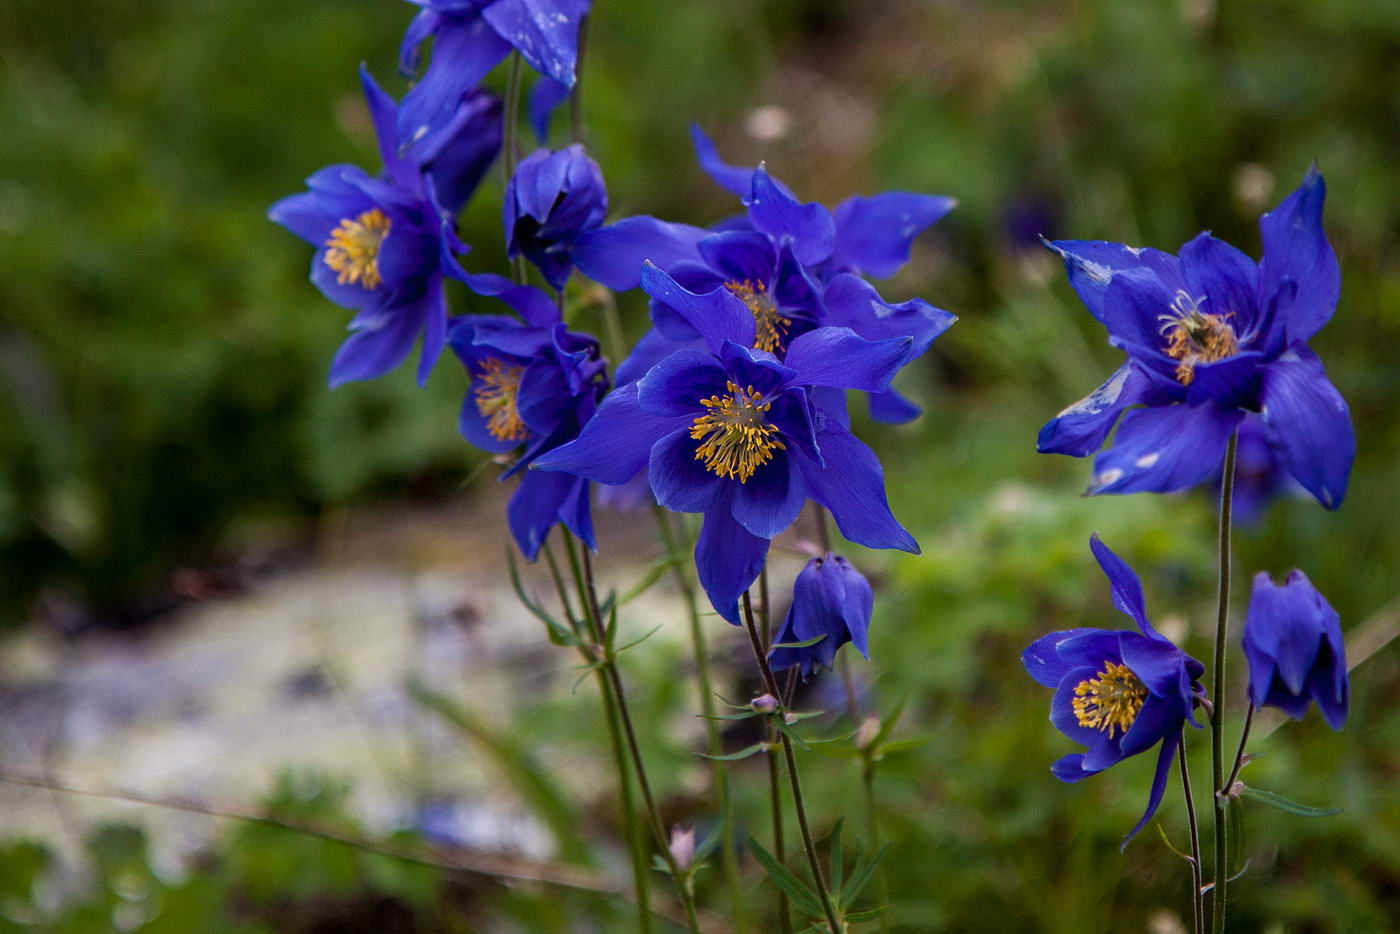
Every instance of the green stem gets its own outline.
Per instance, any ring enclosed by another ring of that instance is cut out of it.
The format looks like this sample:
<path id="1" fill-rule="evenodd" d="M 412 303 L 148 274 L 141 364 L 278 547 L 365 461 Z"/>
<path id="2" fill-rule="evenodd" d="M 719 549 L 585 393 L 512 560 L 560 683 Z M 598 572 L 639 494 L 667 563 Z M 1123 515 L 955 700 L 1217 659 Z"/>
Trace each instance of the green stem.
<path id="1" fill-rule="evenodd" d="M 1256 707 L 1251 703 L 1248 710 L 1245 723 L 1242 732 L 1233 767 L 1229 776 L 1223 787 L 1227 795 L 1231 794 L 1245 760 L 1247 742 L 1251 731 L 1253 717 Z"/>
<path id="2" fill-rule="evenodd" d="M 1227 789 L 1225 785 L 1224 740 L 1226 702 L 1225 691 L 1225 658 L 1227 645 L 1231 567 L 1231 515 L 1236 463 L 1237 437 L 1236 433 L 1230 436 L 1224 460 L 1219 515 L 1219 581 L 1216 638 L 1214 647 L 1211 726 L 1212 734 L 1212 776 L 1215 849 L 1212 926 L 1213 934 L 1223 934 L 1227 901 L 1228 868 L 1227 861 Z"/>
<path id="3" fill-rule="evenodd" d="M 511 54 L 504 108 L 502 148 L 502 166 L 505 184 L 508 188 L 517 166 L 517 150 L 516 146 L 522 86 L 522 57 L 517 50 Z M 528 278 L 524 256 L 516 256 L 512 264 L 512 279 L 518 284 L 524 284 Z"/>
<path id="4" fill-rule="evenodd" d="M 1190 780 L 1184 730 L 1179 738 L 1179 764 L 1189 828 L 1192 863 L 1191 867 L 1192 883 L 1193 934 L 1204 934 L 1204 902 L 1202 892 L 1203 878 L 1198 824 Z"/>
<path id="5" fill-rule="evenodd" d="M 835 910 L 822 869 L 808 820 L 796 761 L 790 743 L 780 738 L 788 772 L 800 833 L 818 897 L 832 934 L 842 934 L 844 929 Z M 754 617 L 750 595 L 746 589 L 741 597 L 746 627 L 754 654 L 768 692 L 775 697 L 779 696 L 777 683 L 762 646 Z"/>
<path id="6" fill-rule="evenodd" d="M 590 18 L 586 15 L 580 19 L 578 36 L 577 55 L 575 70 L 575 83 L 570 96 L 570 135 L 573 143 L 584 143 L 585 129 L 582 113 L 582 94 L 584 55 L 587 42 Z"/>
<path id="7" fill-rule="evenodd" d="M 768 769 L 770 814 L 773 832 L 774 853 L 777 860 L 783 864 L 786 859 L 780 782 L 779 745 L 783 740 L 771 718 L 766 725 L 766 735 L 767 747 L 765 753 Z M 759 581 L 761 604 L 759 614 L 760 639 L 765 655 L 771 650 L 772 643 L 769 580 L 766 565 L 760 573 Z M 778 890 L 778 915 L 781 934 L 792 934 L 792 923 L 789 899 L 785 892 Z M 788 701 L 786 695 L 778 696 L 778 703 L 785 705 Z"/>
<path id="8" fill-rule="evenodd" d="M 687 608 L 691 641 L 696 667 L 697 686 L 706 727 L 708 751 L 711 757 L 719 757 L 723 751 L 710 675 L 709 657 L 694 585 L 681 558 L 680 546 L 667 513 L 659 505 L 655 509 L 656 521 L 668 559 L 672 561 L 673 575 Z M 719 758 L 710 758 L 711 777 L 721 818 L 721 849 L 722 871 L 730 892 L 736 934 L 744 934 L 748 927 L 732 819 L 732 805 L 727 772 Z"/>

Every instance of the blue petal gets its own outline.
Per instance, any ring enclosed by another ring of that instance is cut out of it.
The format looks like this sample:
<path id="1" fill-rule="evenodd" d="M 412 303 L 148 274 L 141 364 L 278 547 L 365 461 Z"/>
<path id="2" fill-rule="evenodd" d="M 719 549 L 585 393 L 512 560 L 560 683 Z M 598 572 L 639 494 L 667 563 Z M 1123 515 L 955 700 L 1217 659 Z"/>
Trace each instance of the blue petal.
<path id="1" fill-rule="evenodd" d="M 1202 233 L 1184 245 L 1180 252 L 1183 274 L 1192 299 L 1204 297 L 1201 308 L 1204 313 L 1224 317 L 1237 334 L 1243 335 L 1252 328 L 1256 312 L 1257 270 L 1254 261 L 1238 249 L 1206 233 Z"/>
<path id="2" fill-rule="evenodd" d="M 1090 541 L 1091 550 L 1110 583 L 1114 607 L 1134 620 L 1145 635 L 1150 636 L 1158 635 L 1146 617 L 1142 588 L 1139 578 L 1129 565 L 1102 542 L 1097 533 L 1092 533 Z"/>
<path id="3" fill-rule="evenodd" d="M 816 438 L 815 425 L 808 393 L 799 387 L 782 392 L 771 399 L 771 408 L 768 414 L 768 421 L 778 428 L 787 444 L 794 445 L 805 455 L 819 464 L 823 461 Z"/>
<path id="4" fill-rule="evenodd" d="M 1022 661 L 1031 677 L 1042 686 L 1053 688 L 1057 687 L 1069 671 L 1075 668 L 1101 664 L 1105 659 L 1101 653 L 1087 653 L 1070 658 L 1063 657 L 1059 647 L 1068 640 L 1105 633 L 1103 629 L 1079 628 L 1049 633 L 1033 642 L 1022 654 Z"/>
<path id="5" fill-rule="evenodd" d="M 698 513 L 706 511 L 722 492 L 728 481 L 707 469 L 702 461 L 696 458 L 697 441 L 691 438 L 688 428 L 682 427 L 664 436 L 651 448 L 648 472 L 650 485 L 658 503 L 662 506 L 676 512 Z"/>
<path id="6" fill-rule="evenodd" d="M 618 367 L 614 375 L 618 386 L 639 380 L 653 367 L 678 350 L 704 350 L 704 342 L 698 338 L 687 343 L 678 343 L 654 328 L 647 332 L 636 343 L 627 357 Z"/>
<path id="7" fill-rule="evenodd" d="M 748 281 L 757 286 L 772 287 L 777 261 L 777 255 L 771 239 L 766 234 L 745 230 L 735 230 L 712 234 L 699 241 L 697 248 L 703 259 L 723 280 L 741 283 Z"/>
<path id="8" fill-rule="evenodd" d="M 774 237 L 780 244 L 789 242 L 798 261 L 807 266 L 816 265 L 830 256 L 834 246 L 835 228 L 830 214 L 825 207 L 817 203 L 800 204 L 772 181 L 762 164 L 753 172 L 752 191 L 748 204 L 748 215 L 754 229 Z"/>
<path id="9" fill-rule="evenodd" d="M 1152 638 L 1132 632 L 1123 632 L 1120 637 L 1120 651 L 1123 662 L 1143 683 L 1154 696 L 1175 702 L 1178 714 L 1182 715 L 1191 707 L 1191 692 L 1189 680 L 1185 679 L 1184 653 L 1163 637 Z"/>
<path id="10" fill-rule="evenodd" d="M 694 419 L 706 411 L 700 401 L 716 395 L 723 396 L 727 394 L 727 374 L 712 354 L 696 350 L 682 350 L 673 353 L 651 368 L 637 384 L 638 404 L 642 411 L 655 416 L 684 416 Z"/>
<path id="11" fill-rule="evenodd" d="M 726 289 L 722 288 L 698 295 L 683 288 L 657 266 L 649 262 L 643 266 L 641 278 L 642 289 L 653 298 L 666 304 L 688 322 L 704 339 L 712 352 L 718 354 L 726 342 L 733 342 L 746 347 L 752 346 L 754 339 L 754 318 L 742 302 Z"/>
<path id="12" fill-rule="evenodd" d="M 1112 446 L 1095 459 L 1095 474 L 1088 493 L 1173 492 L 1207 480 L 1218 471 L 1230 435 L 1245 416 L 1241 411 L 1222 412 L 1210 405 L 1195 406 L 1173 405 L 1165 407 L 1134 410 L 1125 415 Z"/>
<path id="13" fill-rule="evenodd" d="M 1050 720 L 1067 738 L 1092 749 L 1098 746 L 1106 736 L 1103 732 L 1080 724 L 1073 707 L 1076 687 L 1085 681 L 1094 679 L 1098 676 L 1099 666 L 1084 666 L 1070 670 L 1056 686 L 1056 691 L 1051 703 Z M 1091 769 L 1098 772 L 1103 766 Z"/>
<path id="14" fill-rule="evenodd" d="M 879 278 L 892 277 L 909 259 L 912 240 L 958 204 L 954 198 L 896 191 L 878 194 L 872 197 L 852 196 L 834 210 L 835 246 L 830 267 L 836 271 L 850 271 Z"/>
<path id="15" fill-rule="evenodd" d="M 570 89 L 567 85 L 547 77 L 542 76 L 531 89 L 528 105 L 530 124 L 540 144 L 547 144 L 549 135 L 549 126 L 554 109 L 569 96 Z"/>
<path id="16" fill-rule="evenodd" d="M 424 330 L 416 381 L 421 386 L 425 385 L 433 367 L 441 354 L 446 342 L 446 332 L 448 320 L 448 311 L 445 293 L 439 281 L 430 286 L 423 300 Z"/>
<path id="17" fill-rule="evenodd" d="M 542 456 L 532 464 L 532 468 L 570 473 L 598 482 L 615 485 L 626 483 L 647 466 L 651 448 L 660 438 L 685 424 L 687 418 L 657 417 L 642 412 L 637 403 L 636 383 L 614 389 L 603 401 L 594 415 L 585 425 L 577 439 Z"/>
<path id="18" fill-rule="evenodd" d="M 391 370 L 404 360 L 412 348 L 413 342 L 424 323 L 427 310 L 426 303 L 421 302 L 387 309 L 373 326 L 363 327 L 356 331 L 341 345 L 330 367 L 329 385 L 334 388 L 348 381 L 375 378 Z"/>
<path id="19" fill-rule="evenodd" d="M 867 340 L 846 327 L 821 327 L 801 335 L 791 342 L 784 360 L 785 365 L 797 373 L 793 380 L 798 384 L 863 390 L 873 392 L 887 391 L 894 374 L 909 360 L 913 350 L 913 338 L 906 336 L 874 341 Z"/>
<path id="20" fill-rule="evenodd" d="M 697 123 L 692 123 L 691 130 L 692 141 L 700 167 L 721 187 L 741 198 L 748 197 L 752 189 L 753 169 L 733 166 L 724 162 L 719 155 L 716 148 Z"/>
<path id="21" fill-rule="evenodd" d="M 1124 849 L 1131 840 L 1147 823 L 1155 813 L 1160 804 L 1174 759 L 1177 742 L 1176 737 L 1170 737 L 1164 740 L 1158 759 L 1146 809 L 1142 817 L 1121 843 L 1120 851 Z"/>
<path id="22" fill-rule="evenodd" d="M 519 51 L 533 69 L 566 86 L 572 87 L 576 79 L 575 71 L 578 53 L 578 37 L 580 20 L 588 8 L 587 0 L 495 0 L 485 7 L 481 14 L 497 33 Z"/>
<path id="23" fill-rule="evenodd" d="M 1101 319 L 1112 337 L 1136 347 L 1160 350 L 1163 344 L 1160 315 L 1169 314 L 1176 293 L 1161 278 L 1149 272 L 1138 270 L 1127 270 L 1114 275 L 1103 296 Z M 1171 367 L 1175 368 L 1176 362 L 1171 360 Z"/>
<path id="24" fill-rule="evenodd" d="M 365 64 L 361 63 L 359 73 L 385 173 L 397 184 L 410 188 L 418 181 L 413 177 L 415 168 L 400 156 L 396 134 L 397 106 L 394 100 L 378 86 Z"/>
<path id="25" fill-rule="evenodd" d="M 1102 385 L 1092 393 L 1062 411 L 1041 429 L 1037 441 L 1037 450 L 1042 453 L 1052 453 L 1083 457 L 1099 449 L 1124 409 L 1137 404 L 1160 399 L 1154 384 L 1131 360 L 1126 362 Z"/>
<path id="26" fill-rule="evenodd" d="M 783 451 L 777 451 L 770 462 L 758 468 L 748 480 L 737 485 L 733 498 L 732 516 L 751 534 L 770 539 L 780 534 L 794 523 L 806 500 L 801 473 L 791 465 L 791 460 Z"/>
<path id="27" fill-rule="evenodd" d="M 1263 369 L 1262 365 L 1263 355 L 1257 352 L 1244 351 L 1223 360 L 1194 366 L 1192 382 L 1188 388 L 1185 401 L 1188 406 L 1209 402 L 1221 408 L 1233 408 L 1238 407 L 1253 408 L 1257 403 Z"/>
<path id="28" fill-rule="evenodd" d="M 341 218 L 328 212 L 315 192 L 302 192 L 279 200 L 270 207 L 267 215 L 269 220 L 282 226 L 299 237 L 319 247 L 324 243 Z"/>
<path id="29" fill-rule="evenodd" d="M 507 506 L 507 520 L 513 537 L 527 560 L 534 561 L 550 530 L 559 519 L 561 509 L 580 484 L 579 479 L 566 474 L 552 473 L 526 472 Z"/>
<path id="30" fill-rule="evenodd" d="M 923 411 L 919 406 L 902 395 L 896 390 L 891 389 L 881 393 L 871 393 L 867 395 L 870 417 L 875 421 L 887 424 L 904 424 L 917 418 Z"/>
<path id="31" fill-rule="evenodd" d="M 506 56 L 512 46 L 503 40 L 476 15 L 447 15 L 440 18 L 434 31 L 432 59 L 422 78 L 406 94 L 399 107 L 397 139 L 403 144 L 412 144 L 449 120 L 463 97 L 479 84 L 488 72 Z"/>
<path id="32" fill-rule="evenodd" d="M 1356 443 L 1347 403 L 1328 379 L 1321 363 L 1312 351 L 1301 345 L 1296 345 L 1264 369 L 1261 394 L 1261 411 L 1269 437 L 1285 468 L 1328 509 L 1338 509 L 1346 494 Z"/>
<path id="33" fill-rule="evenodd" d="M 570 252 L 576 266 L 587 276 L 615 291 L 625 291 L 636 288 L 640 284 L 643 264 L 649 261 L 666 270 L 681 262 L 699 262 L 701 258 L 695 245 L 710 232 L 701 228 L 665 222 L 646 215 L 639 215 L 584 233 L 574 241 Z"/>
<path id="34" fill-rule="evenodd" d="M 1080 781 L 1097 773 L 1084 770 L 1085 755 L 1081 753 L 1072 753 L 1064 756 L 1051 765 L 1051 773 L 1059 780 L 1066 783 L 1072 783 Z"/>
<path id="35" fill-rule="evenodd" d="M 1306 341 L 1332 317 L 1340 293 L 1340 272 L 1338 262 L 1321 225 L 1325 190 L 1323 178 L 1314 166 L 1300 186 L 1272 211 L 1260 217 L 1263 251 L 1259 279 L 1259 299 L 1265 303 L 1288 279 L 1296 284 L 1296 292 L 1280 311 L 1285 322 L 1289 342 Z"/>
<path id="36" fill-rule="evenodd" d="M 716 611 L 729 622 L 736 625 L 741 623 L 738 604 L 740 597 L 756 580 L 764 565 L 769 544 L 768 539 L 752 535 L 731 517 L 731 499 L 726 494 L 706 512 L 694 552 L 698 579 Z"/>
<path id="37" fill-rule="evenodd" d="M 489 91 L 477 88 L 462 98 L 452 116 L 435 131 L 431 131 L 412 146 L 411 155 L 431 180 L 438 204 L 451 215 L 459 211 L 476 189 L 500 150 L 503 125 L 501 100 Z"/>
<path id="38" fill-rule="evenodd" d="M 1140 270 L 1154 275 L 1162 280 L 1169 293 L 1184 286 L 1179 260 L 1173 255 L 1151 248 L 1139 248 L 1103 241 L 1082 241 L 1063 240 L 1044 243 L 1063 258 L 1070 283 L 1086 306 L 1097 319 L 1104 320 L 1104 298 L 1106 290 L 1118 273 L 1131 270 Z"/>
<path id="39" fill-rule="evenodd" d="M 890 511 L 884 488 L 883 472 L 874 453 L 842 426 L 829 420 L 819 429 L 817 439 L 825 463 L 821 466 L 798 451 L 791 452 L 806 482 L 809 497 L 830 510 L 841 532 L 848 540 L 874 548 L 894 548 L 917 554 L 920 549 L 912 536 L 899 524 Z"/>
<path id="40" fill-rule="evenodd" d="M 907 336 L 914 338 L 913 357 L 925 352 L 933 341 L 957 321 L 956 316 L 916 298 L 897 305 L 886 302 L 868 282 L 852 274 L 844 273 L 831 278 L 823 296 L 826 309 L 825 324 L 848 327 L 867 339 Z"/>
<path id="41" fill-rule="evenodd" d="M 1244 650 L 1251 669 L 1251 696 L 1257 706 L 1263 706 L 1264 691 L 1276 671 L 1291 694 L 1301 694 L 1322 640 L 1322 630 L 1316 623 L 1316 603 L 1308 589 L 1275 585 L 1267 572 L 1260 571 L 1255 577 L 1243 633 Z"/>

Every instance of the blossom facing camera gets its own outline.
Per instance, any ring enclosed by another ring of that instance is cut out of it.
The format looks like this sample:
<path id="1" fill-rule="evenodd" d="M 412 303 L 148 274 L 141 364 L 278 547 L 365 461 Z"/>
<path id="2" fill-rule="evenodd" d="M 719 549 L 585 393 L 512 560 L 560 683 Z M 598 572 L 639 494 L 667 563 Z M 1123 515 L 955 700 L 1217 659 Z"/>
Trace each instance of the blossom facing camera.
<path id="1" fill-rule="evenodd" d="M 1198 727 L 1192 708 L 1205 691 L 1198 681 L 1205 667 L 1156 631 L 1146 616 L 1140 580 L 1130 567 L 1093 535 L 1090 546 L 1110 583 L 1114 606 L 1134 620 L 1139 631 L 1081 628 L 1054 632 L 1039 639 L 1023 653 L 1022 660 L 1034 681 L 1055 690 L 1049 719 L 1068 738 L 1088 748 L 1086 753 L 1070 753 L 1051 765 L 1054 776 L 1064 782 L 1077 782 L 1160 744 L 1155 773 L 1144 815 L 1123 840 L 1124 847 L 1142 828 L 1159 808 L 1179 740 L 1186 722 Z"/>
<path id="2" fill-rule="evenodd" d="M 1266 571 L 1255 576 L 1242 638 L 1250 675 L 1249 694 L 1254 707 L 1275 706 L 1294 719 L 1301 719 L 1313 700 L 1332 729 L 1340 730 L 1348 716 L 1349 688 L 1344 642 L 1337 613 L 1301 570 L 1292 570 L 1282 586 L 1276 585 Z"/>
<path id="3" fill-rule="evenodd" d="M 599 226 L 607 211 L 607 196 L 601 169 L 579 143 L 556 152 L 540 149 L 522 161 L 507 185 L 504 208 L 504 223 L 508 254 L 512 258 L 522 254 L 536 266 L 549 284 L 556 290 L 562 288 L 574 265 L 568 249 L 580 235 Z"/>
<path id="4" fill-rule="evenodd" d="M 831 670 L 837 650 L 849 641 L 864 657 L 869 658 L 867 636 L 873 605 L 873 592 L 867 580 L 846 558 L 828 552 L 824 556 L 811 558 L 796 578 L 791 606 L 774 640 L 776 646 L 769 654 L 770 665 L 776 671 L 798 666 L 804 679 L 809 677 L 818 665 Z M 790 647 L 783 644 L 805 642 L 819 637 L 820 641 L 801 647 Z"/>
<path id="5" fill-rule="evenodd" d="M 1259 416 L 1283 467 L 1326 508 L 1336 509 L 1344 500 L 1356 447 L 1348 407 L 1306 342 L 1331 319 L 1340 293 L 1340 267 L 1321 226 L 1326 186 L 1314 169 L 1296 190 L 1260 219 L 1264 258 L 1258 262 L 1205 232 L 1183 246 L 1178 255 L 1099 241 L 1059 241 L 1047 244 L 1064 258 L 1071 285 L 1128 359 L 1102 386 L 1043 426 L 1037 444 L 1041 452 L 1084 456 L 1098 450 L 1122 414 L 1113 445 L 1096 458 L 1089 493 L 1170 492 L 1199 484 L 1216 474 L 1230 437 L 1250 412 Z"/>

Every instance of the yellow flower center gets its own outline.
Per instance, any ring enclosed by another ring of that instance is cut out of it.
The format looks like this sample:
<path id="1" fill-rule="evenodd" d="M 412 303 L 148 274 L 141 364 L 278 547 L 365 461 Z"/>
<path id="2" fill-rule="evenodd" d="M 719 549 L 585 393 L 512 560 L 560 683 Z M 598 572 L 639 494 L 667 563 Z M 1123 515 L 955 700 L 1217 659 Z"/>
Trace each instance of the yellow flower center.
<path id="1" fill-rule="evenodd" d="M 1212 363 L 1235 355 L 1239 349 L 1235 331 L 1226 321 L 1233 313 L 1218 315 L 1204 313 L 1199 308 L 1205 297 L 1192 298 L 1186 291 L 1178 290 L 1171 306 L 1173 314 L 1158 316 L 1164 323 L 1160 329 L 1166 338 L 1166 354 L 1180 362 L 1175 373 L 1176 379 L 1184 385 L 1190 385 L 1194 378 L 1194 367 L 1201 363 Z"/>
<path id="2" fill-rule="evenodd" d="M 779 352 L 787 335 L 787 331 L 792 322 L 790 318 L 784 316 L 766 290 L 765 284 L 761 281 L 754 283 L 748 279 L 742 282 L 732 281 L 725 283 L 725 288 L 741 300 L 755 318 L 755 333 L 754 348 L 773 353 Z"/>
<path id="3" fill-rule="evenodd" d="M 501 441 L 524 441 L 529 433 L 518 412 L 517 403 L 519 386 L 524 367 L 518 364 L 506 363 L 496 358 L 487 358 L 479 364 L 478 384 L 473 392 L 479 413 L 486 419 L 486 427 L 491 436 Z"/>
<path id="4" fill-rule="evenodd" d="M 1082 681 L 1075 687 L 1072 704 L 1078 723 L 1082 726 L 1106 732 L 1111 740 L 1115 730 L 1126 732 L 1144 705 L 1148 692 L 1142 681 L 1126 666 L 1106 661 L 1104 668 L 1095 678 Z"/>
<path id="5" fill-rule="evenodd" d="M 734 382 L 727 382 L 728 395 L 722 398 L 716 395 L 700 401 L 708 411 L 694 420 L 690 433 L 691 438 L 702 442 L 696 449 L 695 459 L 704 461 L 706 468 L 722 477 L 737 479 L 744 484 L 758 468 L 772 459 L 774 450 L 785 450 L 777 427 L 764 421 L 772 402 L 764 402 L 762 395 L 751 386 L 741 390 Z"/>
<path id="6" fill-rule="evenodd" d="M 377 288 L 382 282 L 378 266 L 378 252 L 390 228 L 390 220 L 378 207 L 354 217 L 342 219 L 325 243 L 328 248 L 324 256 L 326 264 L 338 274 L 338 284 L 357 284 L 368 291 Z"/>

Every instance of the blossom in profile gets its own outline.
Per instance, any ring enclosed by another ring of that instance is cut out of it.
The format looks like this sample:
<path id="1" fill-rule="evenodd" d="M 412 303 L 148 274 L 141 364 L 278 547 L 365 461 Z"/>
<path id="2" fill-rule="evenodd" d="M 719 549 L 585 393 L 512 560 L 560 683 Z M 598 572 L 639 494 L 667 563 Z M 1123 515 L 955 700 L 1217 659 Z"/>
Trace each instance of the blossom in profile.
<path id="1" fill-rule="evenodd" d="M 515 302 L 526 311 L 524 321 L 510 316 L 473 315 L 453 318 L 448 340 L 470 377 L 459 421 L 460 432 L 472 445 L 494 454 L 515 456 L 501 479 L 519 475 L 520 483 L 507 506 L 507 519 L 512 534 L 525 558 L 534 561 L 550 529 L 559 521 L 590 547 L 594 545 L 588 482 L 577 476 L 526 470 L 538 457 L 577 437 L 607 389 L 606 364 L 593 337 L 568 330 L 559 317 L 556 305 L 535 289 L 541 299 L 535 303 Z"/>
<path id="2" fill-rule="evenodd" d="M 607 209 L 607 196 L 601 169 L 579 143 L 555 152 L 541 149 L 522 160 L 505 188 L 504 223 L 508 255 L 513 258 L 522 254 L 539 269 L 548 284 L 556 290 L 562 288 L 573 267 L 569 249 L 581 235 L 601 224 Z"/>
<path id="3" fill-rule="evenodd" d="M 1274 706 L 1294 719 L 1301 719 L 1313 700 L 1333 730 L 1341 729 L 1348 714 L 1349 688 L 1344 644 L 1338 614 L 1300 569 L 1291 571 L 1282 587 L 1274 583 L 1267 571 L 1255 576 L 1242 638 L 1250 675 L 1249 694 L 1254 707 Z"/>
<path id="4" fill-rule="evenodd" d="M 638 380 L 618 387 L 608 396 L 577 439 L 539 458 L 533 465 L 540 470 L 563 471 L 605 484 L 623 485 L 645 469 L 656 501 L 666 509 L 705 515 L 695 552 L 699 580 L 716 610 L 731 623 L 739 624 L 738 600 L 762 570 L 770 540 L 791 525 L 808 498 L 830 510 L 845 538 L 870 547 L 918 551 L 915 541 L 891 515 L 877 456 L 813 398 L 815 389 L 885 390 L 896 371 L 906 362 L 913 340 L 908 337 L 869 341 L 846 328 L 825 327 L 805 332 L 792 341 L 783 360 L 753 347 L 756 321 L 743 302 L 724 287 L 700 295 L 688 291 L 656 266 L 647 265 L 643 273 L 645 291 L 681 313 L 703 338 L 703 349 L 683 349 L 670 354 Z"/>
<path id="5" fill-rule="evenodd" d="M 349 325 L 351 333 L 336 355 L 330 369 L 330 385 L 377 377 L 397 366 L 408 355 L 420 332 L 423 336 L 417 379 L 424 383 L 444 344 L 448 318 L 442 280 L 452 253 L 466 250 L 456 239 L 448 213 L 437 194 L 446 191 L 463 200 L 494 157 L 500 134 L 490 137 L 490 102 L 478 101 L 471 118 L 457 126 L 457 137 L 433 141 L 443 149 L 416 147 L 400 152 L 394 141 L 395 105 L 362 67 L 361 78 L 385 168 L 374 176 L 353 165 L 332 165 L 317 172 L 307 180 L 308 191 L 282 199 L 269 209 L 269 218 L 316 246 L 309 278 L 330 301 L 358 312 Z M 481 135 L 483 119 L 488 125 L 484 141 Z"/>
<path id="6" fill-rule="evenodd" d="M 864 657 L 869 658 L 867 636 L 873 605 L 873 592 L 866 578 L 844 557 L 829 552 L 822 556 L 810 559 L 795 580 L 791 606 L 774 639 L 775 646 L 768 657 L 774 671 L 798 666 L 803 678 L 808 678 L 818 665 L 831 670 L 837 650 L 849 641 Z M 810 645 L 794 646 L 814 639 L 820 639 Z"/>
<path id="7" fill-rule="evenodd" d="M 567 89 L 576 81 L 579 25 L 589 8 L 589 0 L 409 0 L 421 9 L 406 31 L 400 48 L 400 73 L 413 79 L 420 72 L 420 47 L 429 37 L 433 40 L 431 61 L 405 98 L 398 120 L 398 138 L 405 145 L 437 132 L 450 121 L 461 101 L 475 90 L 485 76 L 513 50 L 518 51 L 526 63 L 546 79 Z"/>
<path id="8" fill-rule="evenodd" d="M 1144 815 L 1123 841 L 1124 845 L 1143 828 L 1160 804 L 1180 737 L 1187 721 L 1199 727 L 1192 714 L 1195 701 L 1205 692 L 1198 682 L 1205 667 L 1156 631 L 1146 616 L 1141 585 L 1136 573 L 1094 535 L 1090 546 L 1110 584 L 1114 606 L 1134 620 L 1138 631 L 1082 628 L 1053 632 L 1036 641 L 1021 656 L 1030 676 L 1043 686 L 1055 689 L 1050 720 L 1066 737 L 1087 748 L 1087 752 L 1067 754 L 1052 765 L 1052 773 L 1063 782 L 1077 782 L 1160 744 L 1154 778 Z"/>
<path id="9" fill-rule="evenodd" d="M 1040 432 L 1040 451 L 1084 456 L 1097 450 L 1123 415 L 1112 446 L 1096 458 L 1090 493 L 1170 492 L 1200 483 L 1217 471 L 1229 439 L 1249 413 L 1257 413 L 1282 466 L 1325 507 L 1335 509 L 1343 502 L 1356 447 L 1347 403 L 1329 381 L 1321 362 L 1306 343 L 1333 316 L 1340 289 L 1339 266 L 1322 228 L 1324 179 L 1313 169 L 1296 190 L 1260 219 L 1264 258 L 1259 262 L 1205 232 L 1183 246 L 1178 255 L 1098 241 L 1058 241 L 1048 244 L 1064 258 L 1071 283 L 1092 314 L 1107 327 L 1111 344 L 1127 352 L 1127 361 L 1098 389 L 1051 420 Z"/>

